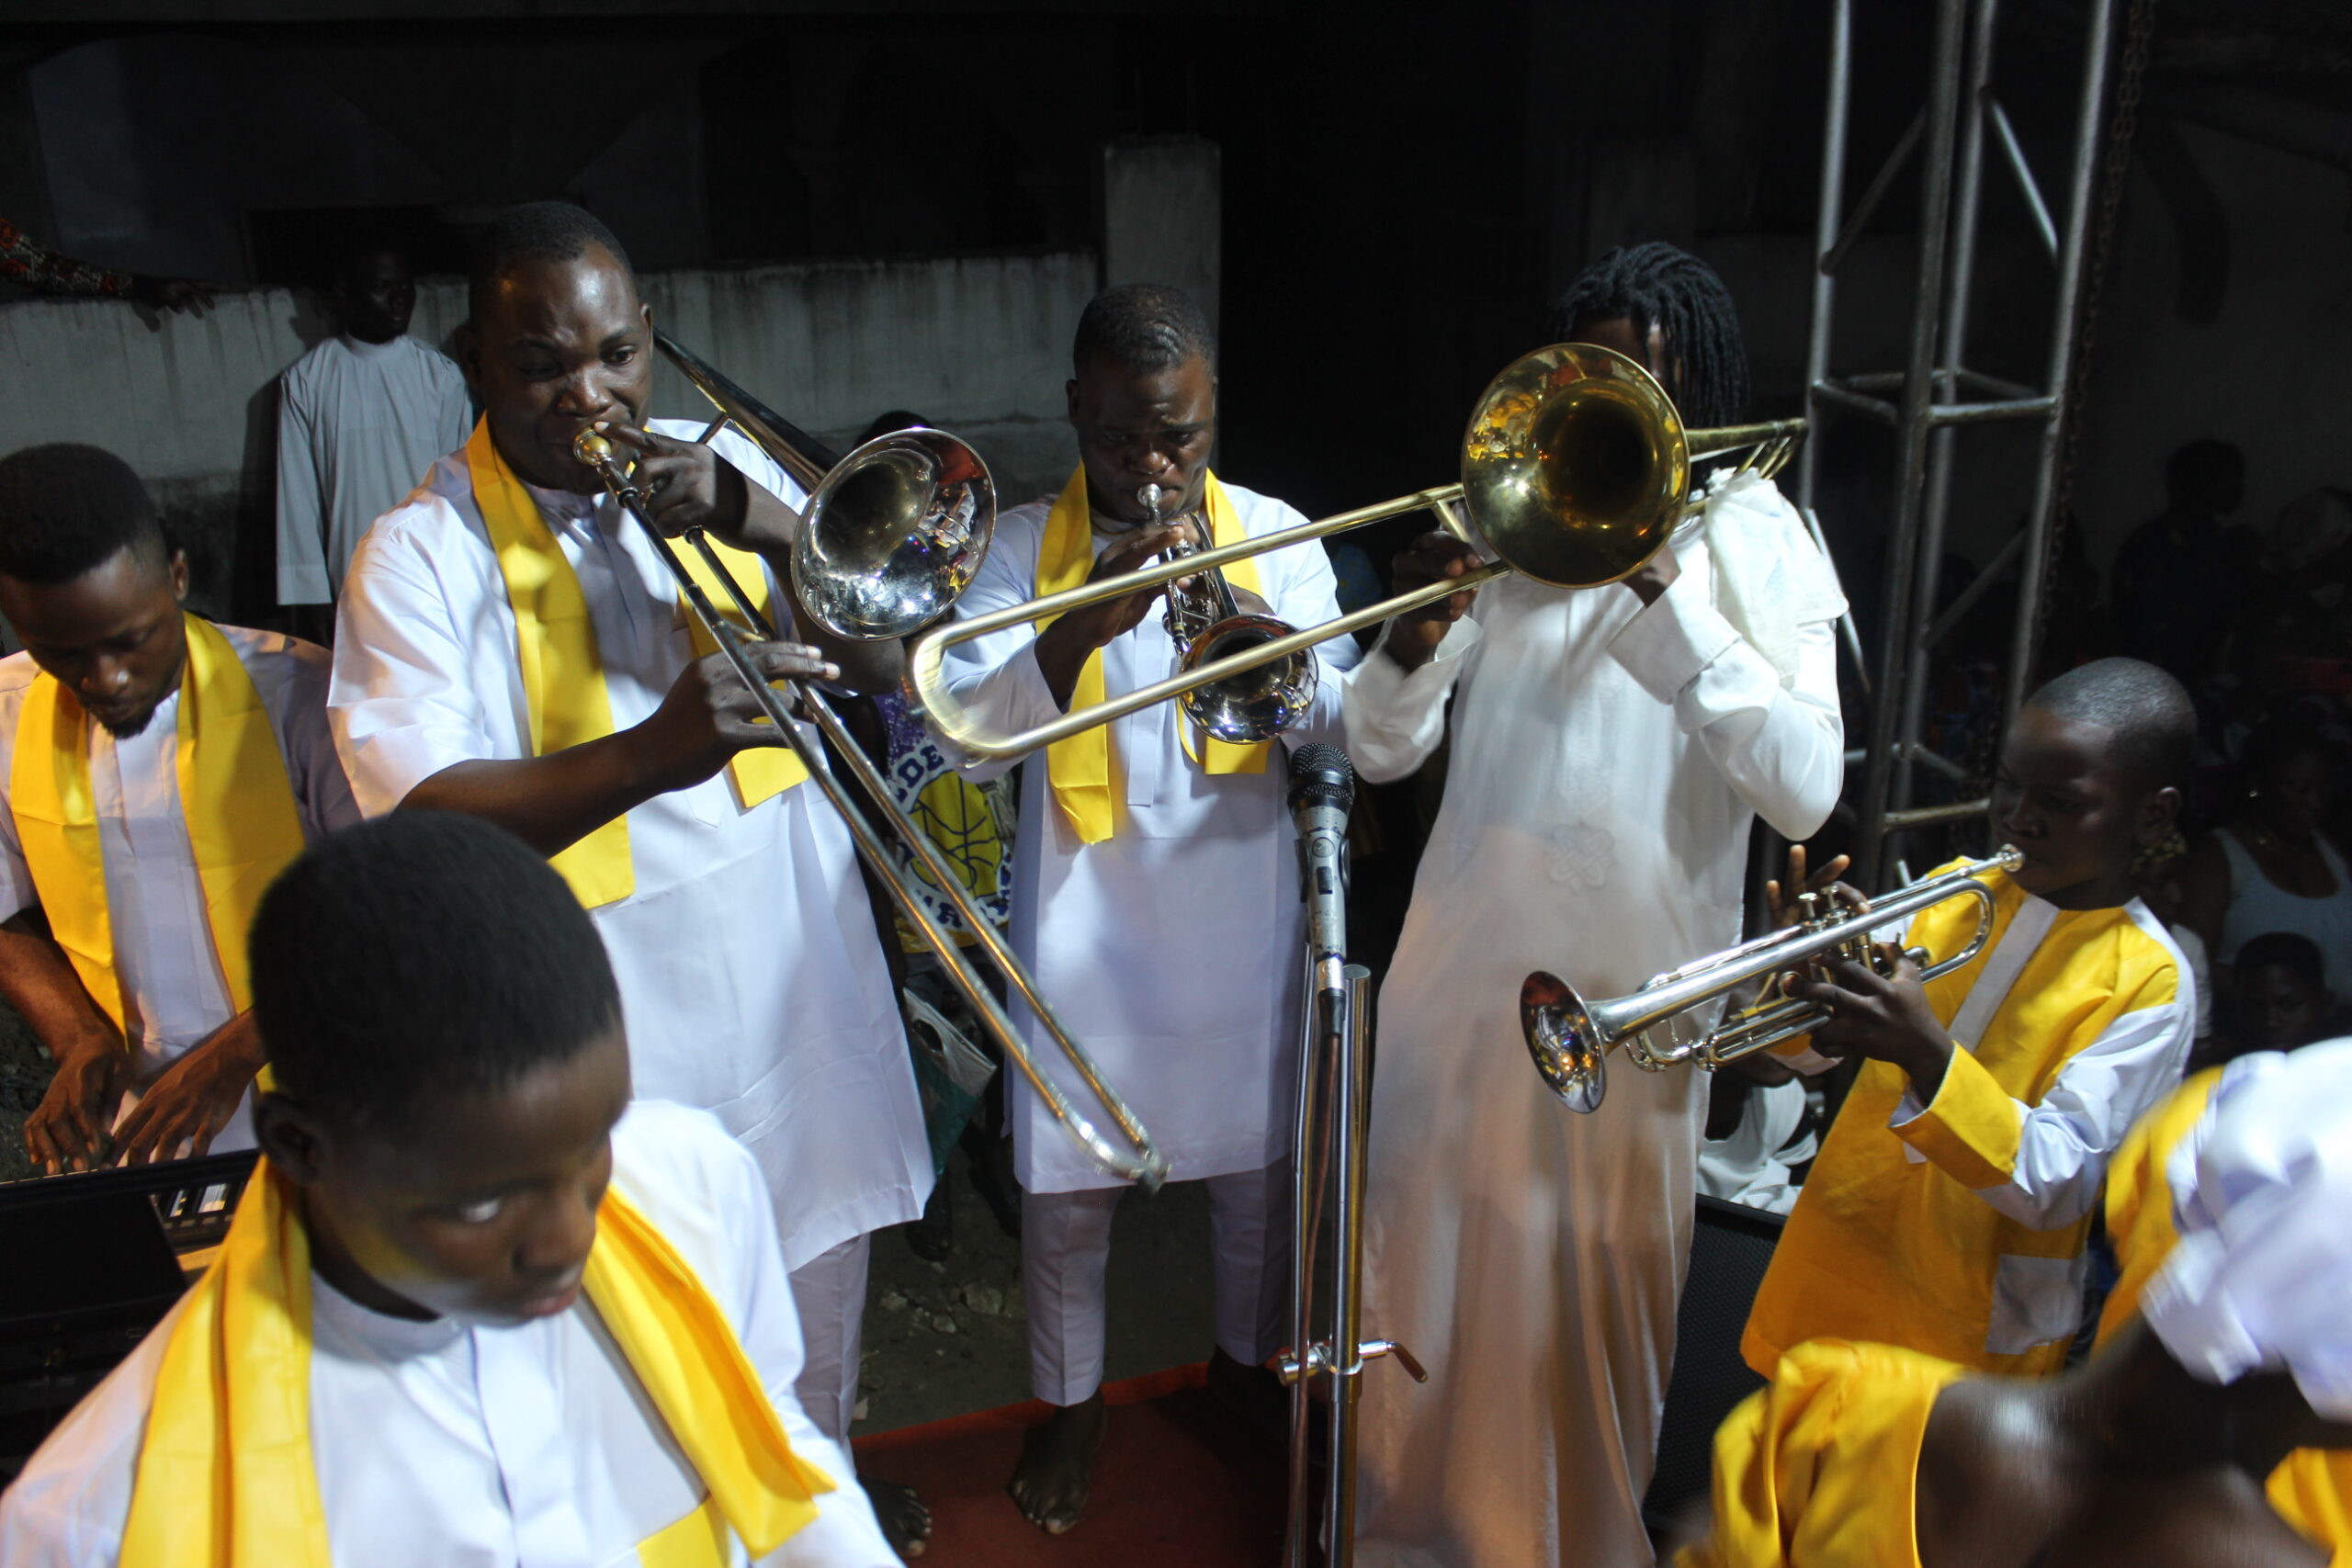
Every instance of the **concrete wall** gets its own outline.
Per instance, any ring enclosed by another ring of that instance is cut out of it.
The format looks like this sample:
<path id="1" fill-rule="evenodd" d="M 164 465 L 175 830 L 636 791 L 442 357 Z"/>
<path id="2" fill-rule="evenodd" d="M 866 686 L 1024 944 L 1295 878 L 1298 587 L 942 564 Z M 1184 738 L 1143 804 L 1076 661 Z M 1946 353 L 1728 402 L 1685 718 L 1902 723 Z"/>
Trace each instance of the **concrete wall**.
<path id="1" fill-rule="evenodd" d="M 1097 260 L 1087 251 L 1042 254 L 649 273 L 643 284 L 658 321 L 728 375 L 802 427 L 843 446 L 886 409 L 908 408 L 969 438 L 989 461 L 1007 505 L 1058 487 L 1076 457 L 1062 413 L 1068 334 L 1096 284 Z M 266 587 L 276 376 L 332 328 L 315 301 L 303 294 L 266 290 L 226 295 L 208 316 L 148 319 L 119 302 L 27 301 L 0 307 L 0 451 L 47 441 L 86 441 L 116 450 L 146 478 L 190 545 L 207 608 L 254 616 Z M 465 311 L 461 284 L 437 279 L 422 286 L 413 332 L 444 344 Z M 665 370 L 656 394 L 656 414 L 696 415 L 702 400 Z"/>

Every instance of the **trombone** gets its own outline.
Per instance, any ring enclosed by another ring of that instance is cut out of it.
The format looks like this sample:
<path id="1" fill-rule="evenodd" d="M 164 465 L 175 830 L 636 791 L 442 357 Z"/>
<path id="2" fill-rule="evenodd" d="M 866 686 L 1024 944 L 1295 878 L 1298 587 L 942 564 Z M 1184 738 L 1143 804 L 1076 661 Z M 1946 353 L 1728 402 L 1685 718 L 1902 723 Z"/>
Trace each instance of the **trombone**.
<path id="1" fill-rule="evenodd" d="M 748 651 L 752 642 L 776 640 L 776 630 L 723 564 L 700 528 L 684 533 L 743 620 L 741 626 L 720 613 L 642 505 L 642 496 L 608 439 L 592 428 L 574 438 L 573 451 L 648 534 L 692 609 L 842 819 L 859 852 L 1004 1052 L 1066 1131 L 1106 1170 L 1153 1190 L 1164 1181 L 1168 1167 L 1137 1117 L 1102 1077 L 967 891 L 954 866 L 904 811 L 815 682 L 795 679 L 778 682 L 831 747 L 810 740 L 794 721 L 787 700 L 756 670 Z M 993 486 L 986 466 L 967 445 L 943 431 L 914 429 L 879 436 L 838 459 L 664 334 L 656 344 L 689 380 L 809 492 L 793 550 L 794 591 L 807 613 L 841 637 L 875 639 L 902 636 L 950 608 L 977 570 L 994 525 Z M 834 771 L 835 756 L 910 851 L 922 874 L 947 900 L 1111 1119 L 1125 1146 L 1114 1145 L 1036 1065 L 1001 1005 L 915 894 L 880 834 Z"/>
<path id="2" fill-rule="evenodd" d="M 1803 419 L 1688 430 L 1662 387 L 1634 360 L 1598 345 L 1565 344 L 1536 350 L 1506 367 L 1484 391 L 1462 442 L 1461 480 L 1199 553 L 1182 553 L 1133 572 L 937 627 L 918 637 L 910 650 L 910 682 L 933 729 L 976 759 L 1011 759 L 1165 700 L 1205 693 L 1200 704 L 1261 716 L 1254 728 L 1223 739 L 1268 739 L 1288 723 L 1278 704 L 1253 701 L 1247 675 L 1314 646 L 1513 572 L 1561 589 L 1595 587 L 1623 580 L 1644 566 L 1688 515 L 1692 466 L 1711 458 L 1743 453 L 1741 467 L 1770 476 L 1784 464 L 1806 431 Z M 1014 626 L 1036 622 L 1281 549 L 1424 509 L 1434 513 L 1446 531 L 1496 560 L 1303 630 L 1266 617 L 1238 617 L 1212 625 L 1192 637 L 1176 674 L 1019 732 L 991 731 L 948 691 L 944 659 L 950 649 Z"/>
<path id="3" fill-rule="evenodd" d="M 1957 897 L 1973 899 L 1979 922 L 1970 941 L 1952 957 L 1932 964 L 1924 949 L 1911 948 L 1905 954 L 1929 981 L 1968 964 L 1984 948 L 1994 921 L 1993 894 L 1987 879 L 1996 871 L 2014 874 L 2023 863 L 2019 851 L 2006 845 L 1993 856 L 1920 879 L 1858 910 L 1810 893 L 1799 895 L 1800 922 L 1654 977 L 1635 991 L 1616 998 L 1589 1003 L 1556 975 L 1536 970 L 1522 982 L 1520 1008 L 1523 1036 L 1539 1072 L 1555 1093 L 1573 1110 L 1588 1113 L 1600 1107 L 1606 1089 L 1606 1053 L 1619 1046 L 1636 1066 L 1651 1072 L 1690 1061 L 1705 1071 L 1811 1032 L 1829 1016 L 1822 1008 L 1791 998 L 1768 998 L 1740 1010 L 1690 1043 L 1653 1042 L 1645 1032 L 1748 982 L 1824 956 L 1842 957 L 1887 974 L 1891 968 L 1868 936 L 1871 927 L 1901 919 Z"/>

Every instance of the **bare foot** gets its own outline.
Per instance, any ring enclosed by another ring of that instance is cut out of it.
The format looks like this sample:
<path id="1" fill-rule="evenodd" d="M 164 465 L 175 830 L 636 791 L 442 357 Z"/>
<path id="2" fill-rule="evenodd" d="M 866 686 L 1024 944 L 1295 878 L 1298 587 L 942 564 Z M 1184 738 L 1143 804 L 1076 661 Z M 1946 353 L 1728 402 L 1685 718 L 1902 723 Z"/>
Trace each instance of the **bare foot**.
<path id="1" fill-rule="evenodd" d="M 1047 1421 L 1028 1430 L 1009 1491 L 1025 1517 L 1049 1534 L 1062 1534 L 1076 1525 L 1089 1497 L 1091 1467 L 1103 1441 L 1107 1416 L 1103 1396 L 1099 1390 L 1085 1402 L 1057 1409 Z"/>
<path id="2" fill-rule="evenodd" d="M 858 1480 L 867 1495 L 888 1543 L 901 1558 L 911 1559 L 923 1555 L 932 1529 L 931 1516 L 912 1488 L 905 1484 L 860 1475 Z"/>

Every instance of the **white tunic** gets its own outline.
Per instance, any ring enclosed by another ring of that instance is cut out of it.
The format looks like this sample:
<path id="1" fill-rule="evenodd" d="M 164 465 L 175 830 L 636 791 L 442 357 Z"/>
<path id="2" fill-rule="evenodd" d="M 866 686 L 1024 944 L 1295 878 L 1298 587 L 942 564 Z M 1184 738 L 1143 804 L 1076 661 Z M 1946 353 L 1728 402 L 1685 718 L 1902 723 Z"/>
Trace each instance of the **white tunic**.
<path id="1" fill-rule="evenodd" d="M 1283 751 L 1276 748 L 1263 774 L 1207 775 L 1183 753 L 1176 704 L 1166 702 L 1119 719 L 1113 728 L 1115 836 L 1084 846 L 1051 795 L 1043 756 L 1023 767 L 1011 941 L 1069 1029 L 1148 1129 L 1179 1180 L 1265 1168 L 1289 1151 L 1304 934 Z M 1027 728 L 1060 714 L 1032 651 L 1035 627 L 1017 627 L 961 646 L 950 659 L 956 694 L 997 728 Z M 1015 1074 L 1016 1172 L 1024 1190 L 1049 1193 L 1118 1185 L 1058 1127 Z M 1050 498 L 1001 513 L 988 557 L 959 608 L 968 617 L 1032 598 Z M 1321 545 L 1309 542 L 1258 560 L 1261 593 L 1280 618 L 1300 626 L 1336 615 L 1333 577 Z M 1102 650 L 1105 694 L 1115 696 L 1175 672 L 1179 654 L 1158 609 Z M 1359 650 L 1345 638 L 1317 649 L 1323 667 L 1315 706 L 1288 736 L 1293 744 L 1340 739 L 1336 672 L 1355 665 Z M 1228 483 L 1226 488 L 1246 533 L 1254 537 L 1306 521 L 1285 504 Z M 1024 1010 L 1017 1015 L 1038 1060 L 1099 1127 L 1108 1121 Z M 1097 532 L 1096 555 L 1117 541 Z"/>
<path id="2" fill-rule="evenodd" d="M 759 1159 L 770 1180 L 788 1267 L 797 1269 L 841 1241 L 920 1214 L 933 1172 L 907 1043 L 850 838 L 820 791 L 806 782 L 744 811 L 726 773 L 650 800 L 627 814 L 636 886 L 631 897 L 592 910 L 617 975 L 631 1045 L 636 1093 L 711 1109 Z M 418 493 L 379 521 L 356 556 L 341 605 L 329 716 L 361 806 L 371 816 L 390 811 L 422 782 L 462 761 L 522 759 L 530 753 L 513 609 L 473 498 L 463 451 L 440 461 Z M 617 732 L 649 718 L 694 653 L 676 589 L 641 527 L 608 501 L 532 491 L 587 599 Z M 795 504 L 803 495 L 762 453 L 730 431 L 717 440 L 720 452 L 748 477 Z M 654 429 L 691 440 L 700 427 L 656 421 Z"/>
<path id="3" fill-rule="evenodd" d="M 125 1033 L 138 1059 L 125 1111 L 167 1066 L 235 1016 L 218 958 L 178 792 L 177 692 L 172 693 L 139 735 L 118 739 L 102 727 L 92 725 L 90 777 L 104 870 L 116 972 L 123 992 Z M 223 626 L 219 628 L 245 669 L 269 715 L 308 841 L 360 819 L 334 749 L 324 709 L 329 661 L 324 649 L 278 634 Z M 0 801 L 9 789 L 22 706 L 40 672 L 28 653 L 0 660 Z M 10 811 L 0 811 L 0 919 L 40 903 Z M 215 1153 L 253 1146 L 248 1100 L 212 1142 Z"/>
<path id="4" fill-rule="evenodd" d="M 1369 1154 L 1365 1333 L 1403 1341 L 1432 1374 L 1423 1387 L 1384 1366 L 1365 1375 L 1359 1562 L 1431 1568 L 1649 1564 L 1652 1555 L 1640 1517 L 1670 1358 L 1706 1095 L 1695 1070 L 1645 1074 L 1612 1059 L 1605 1103 L 1590 1117 L 1571 1112 L 1544 1087 L 1522 1043 L 1516 1002 L 1525 975 L 1548 968 L 1598 1000 L 1737 940 L 1751 813 L 1800 838 L 1824 821 L 1840 788 L 1842 737 L 1829 622 L 1794 628 L 1792 685 L 1717 611 L 1710 551 L 1692 524 L 1673 541 L 1681 576 L 1653 606 L 1622 585 L 1567 592 L 1511 577 L 1486 589 L 1431 663 L 1408 678 L 1384 654 L 1368 659 L 1349 688 L 1348 733 L 1358 771 L 1373 780 L 1400 775 L 1418 763 L 1443 732 L 1442 697 L 1458 682 L 1446 788 L 1380 1006 Z M 1815 551 L 1792 511 L 1775 495 L 1751 519 L 1784 552 Z"/>
<path id="5" fill-rule="evenodd" d="M 637 1545 L 698 1507 L 707 1489 L 658 1417 L 591 1303 L 518 1327 L 469 1327 L 444 1318 L 424 1323 L 379 1315 L 350 1302 L 314 1273 L 310 1406 L 313 1456 L 334 1562 L 365 1568 L 583 1568 L 639 1562 Z M 819 1517 L 763 1562 L 803 1568 L 897 1568 L 845 1456 L 813 1427 L 793 1397 L 802 1345 L 759 1170 L 705 1113 L 641 1100 L 614 1131 L 614 1180 L 695 1270 L 736 1332 L 797 1453 L 837 1483 L 818 1500 Z M 0 1500 L 0 1560 L 14 1568 L 96 1568 L 118 1561 L 147 1417 L 174 1312 L 65 1419 Z M 731 1541 L 733 1563 L 747 1561 L 741 1541 Z"/>
<path id="6" fill-rule="evenodd" d="M 279 604 L 327 604 L 339 593 L 352 554 L 372 522 L 416 488 L 438 457 L 463 446 L 473 422 L 471 406 L 462 374 L 453 361 L 421 341 L 405 335 L 378 345 L 338 334 L 321 342 L 286 371 L 281 379 L 277 514 Z"/>

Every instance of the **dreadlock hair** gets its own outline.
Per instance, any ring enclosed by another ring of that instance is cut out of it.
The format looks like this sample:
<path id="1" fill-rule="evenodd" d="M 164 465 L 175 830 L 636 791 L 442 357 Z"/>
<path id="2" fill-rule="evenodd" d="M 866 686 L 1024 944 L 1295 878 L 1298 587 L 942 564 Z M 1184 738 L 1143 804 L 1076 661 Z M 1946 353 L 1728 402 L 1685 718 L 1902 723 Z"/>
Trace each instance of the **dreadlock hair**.
<path id="1" fill-rule="evenodd" d="M 2032 693 L 2026 705 L 2061 717 L 2108 729 L 2109 754 L 2150 789 L 2186 788 L 2195 767 L 2198 720 L 2190 696 L 2177 679 L 2151 663 L 2120 657 L 2098 660 L 2064 672 Z"/>
<path id="2" fill-rule="evenodd" d="M 124 460 L 95 446 L 53 443 L 27 448 L 0 460 L 0 574 L 22 582 L 46 586 L 70 582 L 129 548 L 155 565 L 168 561 L 171 551 L 156 509 L 142 481 Z"/>
<path id="3" fill-rule="evenodd" d="M 520 840 L 479 818 L 426 811 L 401 811 L 336 832 L 311 847 L 268 888 L 249 932 L 250 974 L 257 1021 L 279 1089 L 334 1126 L 395 1135 L 414 1130 L 437 1099 L 501 1090 L 543 1066 L 568 1060 L 619 1026 L 622 1008 L 613 970 L 594 925 L 561 875 Z"/>
<path id="4" fill-rule="evenodd" d="M 1079 369 L 1097 358 L 1132 375 L 1167 370 L 1197 355 L 1214 370 L 1217 353 L 1214 331 L 1200 306 L 1188 294 L 1170 286 L 1148 283 L 1121 286 L 1097 294 L 1081 313 L 1073 345 L 1073 366 Z"/>
<path id="5" fill-rule="evenodd" d="M 571 203 L 539 200 L 509 209 L 492 220 L 476 240 L 470 262 L 469 290 L 469 312 L 478 321 L 493 287 L 515 263 L 526 259 L 573 261 L 592 247 L 601 247 L 634 277 L 629 257 L 614 233 L 590 212 Z"/>
<path id="6" fill-rule="evenodd" d="M 1645 339 L 1653 324 L 1660 328 L 1665 363 L 1661 378 L 1688 426 L 1703 427 L 1738 423 L 1748 399 L 1748 366 L 1733 301 L 1717 273 L 1704 262 L 1665 242 L 1652 242 L 1610 251 L 1578 276 L 1555 306 L 1550 327 L 1552 342 L 1570 341 L 1578 322 L 1628 317 L 1637 338 Z"/>

